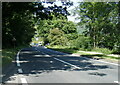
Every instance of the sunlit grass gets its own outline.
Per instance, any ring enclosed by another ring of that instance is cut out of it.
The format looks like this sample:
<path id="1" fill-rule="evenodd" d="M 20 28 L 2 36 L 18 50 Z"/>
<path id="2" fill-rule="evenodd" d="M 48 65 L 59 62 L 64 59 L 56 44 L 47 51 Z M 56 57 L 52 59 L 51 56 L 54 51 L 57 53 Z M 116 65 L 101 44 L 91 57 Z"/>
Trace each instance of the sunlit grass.
<path id="1" fill-rule="evenodd" d="M 81 54 L 79 55 L 84 56 L 88 57 L 86 56 L 93 58 L 97 58 L 100 59 L 98 58 L 103 59 L 107 59 L 105 58 L 112 59 L 120 59 L 120 57 L 109 56 L 105 54 L 93 54 L 81 52 L 77 52 L 77 54 Z"/>
<path id="2" fill-rule="evenodd" d="M 47 46 L 48 48 L 59 51 L 67 53 L 71 53 L 69 54 L 73 53 L 76 53 L 78 50 L 73 49 L 66 46 L 60 46 L 54 45 L 56 46 Z"/>
<path id="3" fill-rule="evenodd" d="M 97 48 L 94 48 L 90 51 L 98 52 L 106 54 L 110 54 L 114 51 L 112 50 L 110 50 L 106 48 L 101 48 L 95 47 Z"/>
<path id="4" fill-rule="evenodd" d="M 14 48 L 10 48 L 2 49 L 2 57 L 1 55 L 2 59 L 2 66 L 5 66 L 9 64 L 14 60 L 17 53 L 20 49 L 25 47 L 27 46 L 21 46 Z"/>
<path id="5" fill-rule="evenodd" d="M 72 54 L 74 53 L 75 54 L 79 54 L 79 55 L 93 58 L 104 59 L 116 59 L 116 60 L 120 59 L 120 57 L 109 56 L 106 54 L 109 54 L 113 51 L 111 51 L 107 49 L 99 48 L 101 49 L 97 48 L 92 50 L 92 52 L 102 52 L 104 54 L 94 54 L 83 52 L 78 52 L 82 50 L 78 50 L 70 48 L 66 46 L 67 47 L 61 46 L 47 46 L 48 48 L 58 51 Z M 97 50 L 98 50 L 99 51 L 97 51 Z M 107 52 L 108 52 L 108 53 L 107 53 Z"/>

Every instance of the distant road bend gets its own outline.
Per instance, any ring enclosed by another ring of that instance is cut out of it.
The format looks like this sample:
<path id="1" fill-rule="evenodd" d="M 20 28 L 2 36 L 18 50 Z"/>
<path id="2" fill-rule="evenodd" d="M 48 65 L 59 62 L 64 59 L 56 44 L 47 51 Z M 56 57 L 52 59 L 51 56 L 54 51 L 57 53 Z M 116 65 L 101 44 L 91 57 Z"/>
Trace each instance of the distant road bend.
<path id="1" fill-rule="evenodd" d="M 118 83 L 118 66 L 116 65 L 108 64 L 110 63 L 99 62 L 96 60 L 95 60 L 88 58 L 78 56 L 74 56 L 68 55 L 64 53 L 60 53 L 43 47 L 27 47 L 29 48 L 25 48 L 18 52 L 17 56 L 16 57 L 16 61 L 13 72 L 10 73 L 8 77 L 4 78 L 3 79 L 5 83 L 116 83 L 114 84 Z"/>

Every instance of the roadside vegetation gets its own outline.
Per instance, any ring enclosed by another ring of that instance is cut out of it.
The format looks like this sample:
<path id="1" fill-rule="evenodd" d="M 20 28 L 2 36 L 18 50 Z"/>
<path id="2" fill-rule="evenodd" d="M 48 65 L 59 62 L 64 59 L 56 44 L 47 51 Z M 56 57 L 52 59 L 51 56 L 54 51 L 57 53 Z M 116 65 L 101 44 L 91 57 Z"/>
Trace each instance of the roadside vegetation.
<path id="1" fill-rule="evenodd" d="M 78 52 L 80 51 L 84 51 L 99 52 L 104 54 L 96 55 L 96 56 L 102 58 L 108 58 L 115 59 L 119 59 L 119 57 L 107 56 L 109 54 L 120 54 L 120 37 L 118 32 L 120 32 L 119 28 L 120 24 L 118 23 L 119 21 L 118 19 L 119 15 L 118 11 L 119 9 L 120 3 L 116 3 L 110 2 L 112 3 L 102 2 L 81 2 L 77 8 L 76 7 L 75 13 L 78 13 L 79 17 L 78 18 L 80 21 L 81 22 L 77 23 L 77 26 L 80 26 L 76 28 L 80 30 L 76 32 L 78 33 L 72 34 L 70 35 L 73 35 L 69 37 L 67 34 L 66 45 L 59 46 L 60 44 L 58 44 L 56 45 L 59 45 L 54 47 L 56 44 L 52 45 L 51 44 L 48 46 L 46 47 L 53 49 L 64 52 L 71 53 L 76 53 L 85 55 L 90 56 L 94 56 L 94 55 L 88 53 Z M 84 32 L 81 33 L 80 31 L 83 30 L 84 28 Z"/>
<path id="2" fill-rule="evenodd" d="M 3 66 L 6 65 L 7 65 L 12 62 L 15 58 L 15 56 L 19 49 L 25 46 L 21 46 L 23 45 L 29 45 L 31 41 L 33 41 L 37 37 L 41 36 L 42 37 L 38 40 L 41 41 L 41 39 L 44 43 L 45 44 L 47 43 L 48 39 L 45 38 L 49 36 L 49 43 L 50 42 L 58 38 L 61 38 L 64 44 L 64 40 L 67 39 L 60 36 L 65 34 L 63 31 L 64 29 L 67 34 L 67 32 L 69 29 L 70 28 L 66 29 L 65 26 L 62 30 L 60 29 L 56 29 L 60 27 L 62 28 L 61 25 L 63 26 L 61 23 L 70 23 L 72 27 L 73 25 L 74 27 L 74 23 L 72 22 L 67 22 L 67 15 L 69 15 L 68 11 L 67 13 L 67 9 L 65 6 L 64 8 L 57 6 L 56 5 L 50 8 L 47 8 L 42 5 L 42 3 L 34 2 L 3 2 L 2 5 L 2 42 L 2 62 Z M 58 37 L 54 37 L 54 34 L 52 31 L 58 31 L 56 32 L 60 34 L 55 34 Z M 70 6 L 72 5 L 69 1 L 66 5 Z M 73 30 L 77 28 L 73 27 L 75 28 L 69 30 L 72 32 L 77 30 Z M 58 44 L 58 41 L 54 41 L 55 44 Z M 51 33 L 48 35 L 49 31 Z M 35 43 L 38 43 L 36 40 Z M 54 38 L 52 39 L 50 39 L 50 38 Z M 52 11 L 49 10 L 51 9 Z M 51 21 L 52 19 L 52 23 Z M 66 27 L 68 27 L 67 25 Z M 59 19 L 60 18 L 62 19 Z M 59 24 L 60 23 L 60 26 Z M 51 32 L 50 30 L 51 29 Z M 55 30 L 52 30 L 53 29 Z"/>
<path id="3" fill-rule="evenodd" d="M 15 61 L 16 56 L 15 58 L 16 54 L 17 56 L 18 51 L 22 49 L 22 48 L 29 47 L 26 45 L 22 46 L 21 46 L 13 48 L 8 48 L 2 49 L 2 65 L 3 67 L 9 64 L 13 61 Z"/>
<path id="4" fill-rule="evenodd" d="M 83 56 L 87 57 L 99 59 L 110 59 L 119 60 L 120 58 L 120 57 L 118 57 L 110 55 L 108 54 L 112 54 L 112 51 L 107 49 L 101 48 L 97 48 L 90 51 L 84 50 L 81 51 L 81 49 L 68 48 L 66 45 L 66 47 L 60 46 L 47 46 L 47 48 L 58 51 L 70 54 L 74 54 L 79 55 L 82 57 L 82 56 L 85 57 Z M 92 53 L 93 52 L 95 53 Z"/>
<path id="5" fill-rule="evenodd" d="M 79 51 L 87 51 L 100 52 L 104 54 L 98 57 L 102 57 L 100 58 L 108 57 L 108 56 L 105 55 L 112 54 L 120 54 L 120 34 L 119 36 L 120 31 L 119 14 L 120 12 L 117 10 L 120 10 L 120 2 L 80 2 L 78 8 L 77 6 L 75 10 L 73 10 L 73 14 L 77 14 L 78 15 L 77 19 L 80 21 L 77 23 L 70 21 L 68 21 L 68 17 L 70 14 L 67 10 L 67 6 L 69 7 L 73 5 L 69 2 L 64 6 L 57 6 L 57 5 L 46 7 L 41 3 L 33 2 L 35 3 L 29 2 L 20 3 L 8 2 L 6 2 L 2 3 L 2 40 L 3 38 L 2 43 L 3 61 L 3 65 L 8 63 L 12 61 L 13 60 L 16 53 L 21 45 L 29 45 L 30 42 L 37 43 L 42 42 L 42 45 L 52 49 L 68 53 L 74 53 L 85 54 Z M 109 58 L 115 59 L 111 56 L 109 56 Z M 86 54 L 84 55 L 88 55 L 90 54 Z M 12 48 L 17 47 L 14 49 Z"/>
<path id="6" fill-rule="evenodd" d="M 23 3 L 9 2 L 3 2 L 2 5 L 2 16 L 3 14 L 2 19 L 2 65 L 3 67 L 10 64 L 13 60 L 14 61 L 16 55 L 19 50 L 24 47 L 28 46 L 30 41 L 34 34 L 34 25 L 33 12 L 32 7 L 33 7 L 32 3 L 25 3 L 27 2 Z"/>
<path id="7" fill-rule="evenodd" d="M 120 3 L 116 3 L 110 2 L 109 3 L 105 2 L 80 2 L 78 8 L 77 6 L 73 13 L 79 15 L 78 20 L 80 20 L 80 22 L 76 23 L 69 21 L 65 15 L 59 14 L 56 17 L 56 14 L 52 13 L 48 16 L 52 16 L 54 18 L 42 20 L 39 21 L 41 22 L 36 25 L 36 33 L 35 37 L 36 37 L 39 39 L 37 40 L 34 38 L 32 39 L 33 41 L 42 41 L 44 45 L 51 49 L 67 53 L 69 53 L 73 54 L 73 53 L 87 56 L 92 57 L 106 58 L 113 59 L 119 59 L 119 57 L 108 56 L 108 54 L 115 54 L 119 55 L 120 53 L 120 39 L 119 32 L 120 34 L 119 26 L 120 28 L 119 19 L 118 21 L 119 14 L 118 12 Z M 79 52 L 82 51 L 99 52 L 103 54 L 96 54 L 98 55 L 83 52 Z"/>

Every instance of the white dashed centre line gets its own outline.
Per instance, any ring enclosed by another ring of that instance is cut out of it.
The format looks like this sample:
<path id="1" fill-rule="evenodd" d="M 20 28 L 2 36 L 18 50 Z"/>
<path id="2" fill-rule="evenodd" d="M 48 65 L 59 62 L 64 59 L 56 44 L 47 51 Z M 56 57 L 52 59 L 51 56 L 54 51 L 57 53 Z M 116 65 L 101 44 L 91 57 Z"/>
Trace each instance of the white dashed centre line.
<path id="1" fill-rule="evenodd" d="M 18 69 L 18 73 L 23 73 L 23 70 L 22 69 Z"/>
<path id="2" fill-rule="evenodd" d="M 22 85 L 28 85 L 27 80 L 25 78 L 21 78 L 21 81 Z"/>

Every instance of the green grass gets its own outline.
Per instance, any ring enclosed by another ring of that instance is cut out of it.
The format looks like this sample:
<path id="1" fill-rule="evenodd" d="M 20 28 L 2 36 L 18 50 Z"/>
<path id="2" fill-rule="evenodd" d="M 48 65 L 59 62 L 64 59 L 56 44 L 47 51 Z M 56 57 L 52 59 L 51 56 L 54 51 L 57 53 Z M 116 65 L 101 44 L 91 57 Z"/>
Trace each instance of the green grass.
<path id="1" fill-rule="evenodd" d="M 71 48 L 66 47 L 68 46 L 48 46 L 46 47 L 57 51 L 68 53 L 72 54 L 73 53 L 77 53 L 75 52 L 79 51 Z"/>
<path id="2" fill-rule="evenodd" d="M 114 51 L 112 50 L 110 50 L 106 48 L 101 48 L 95 47 L 97 48 L 94 48 L 90 51 L 97 52 L 98 52 L 106 54 L 110 54 Z"/>
<path id="3" fill-rule="evenodd" d="M 104 59 L 116 59 L 116 60 L 120 59 L 120 57 L 107 56 L 106 54 L 92 54 L 80 52 L 78 52 L 76 53 L 82 55 L 80 56 L 85 56 L 93 58 Z"/>
<path id="4" fill-rule="evenodd" d="M 108 53 L 109 55 L 112 51 L 109 50 L 105 48 L 95 48 L 91 51 L 98 52 L 104 53 L 102 54 L 93 54 L 82 52 L 78 52 L 81 50 L 75 50 L 77 49 L 70 48 L 66 46 L 67 47 L 61 46 L 47 46 L 48 48 L 58 51 L 72 54 L 80 54 L 82 56 L 91 57 L 92 58 L 105 59 L 116 59 L 116 60 L 120 59 L 120 57 L 107 56 Z"/>
<path id="5" fill-rule="evenodd" d="M 2 49 L 2 65 L 3 67 L 11 63 L 12 61 L 13 60 L 14 60 L 17 53 L 20 49 L 25 47 L 27 46 L 18 46 L 20 47 L 12 48 L 8 48 Z"/>

